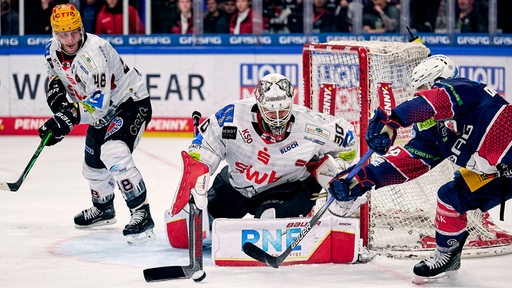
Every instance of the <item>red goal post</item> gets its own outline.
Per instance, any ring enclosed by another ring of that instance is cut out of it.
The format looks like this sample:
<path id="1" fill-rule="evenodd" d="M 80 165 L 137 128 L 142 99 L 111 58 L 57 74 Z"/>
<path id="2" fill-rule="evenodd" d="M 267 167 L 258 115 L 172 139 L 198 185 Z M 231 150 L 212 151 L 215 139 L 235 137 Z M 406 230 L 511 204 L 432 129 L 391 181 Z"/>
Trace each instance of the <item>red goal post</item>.
<path id="1" fill-rule="evenodd" d="M 430 50 L 421 43 L 413 42 L 349 41 L 333 41 L 333 42 L 304 45 L 302 55 L 303 61 L 304 105 L 312 109 L 345 118 L 353 124 L 358 135 L 363 139 L 372 111 L 383 105 L 398 105 L 413 96 L 409 83 L 409 79 L 415 66 L 430 54 Z M 428 255 L 435 247 L 435 232 L 434 221 L 437 192 L 440 186 L 451 180 L 454 172 L 458 167 L 446 160 L 428 173 L 414 180 L 403 184 L 380 188 L 377 192 L 370 192 L 370 201 L 360 210 L 361 234 L 364 246 L 392 257 L 418 258 Z M 470 234 L 462 256 L 483 256 L 512 253 L 512 237 L 510 233 L 499 228 L 492 220 L 487 212 L 471 211 L 468 215 L 468 230 Z M 395 144 L 405 144 L 409 138 L 410 129 L 400 129 Z M 362 156 L 368 150 L 365 141 L 360 140 L 360 152 Z M 380 96 L 391 96 L 391 102 L 381 103 Z"/>

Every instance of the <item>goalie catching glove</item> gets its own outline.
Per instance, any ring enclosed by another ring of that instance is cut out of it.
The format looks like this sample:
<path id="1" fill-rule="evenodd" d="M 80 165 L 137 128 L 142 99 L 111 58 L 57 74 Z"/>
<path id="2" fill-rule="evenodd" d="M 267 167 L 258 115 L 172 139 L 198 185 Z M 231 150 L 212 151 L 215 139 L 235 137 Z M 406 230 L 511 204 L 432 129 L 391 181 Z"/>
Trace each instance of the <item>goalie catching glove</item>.
<path id="1" fill-rule="evenodd" d="M 339 164 L 332 156 L 327 154 L 318 162 L 312 162 L 312 161 L 307 164 L 308 171 L 314 176 L 317 181 L 324 189 L 329 190 L 329 185 L 333 179 L 342 169 Z M 346 217 L 352 215 L 359 207 L 361 205 L 367 202 L 367 195 L 365 194 L 360 197 L 357 197 L 351 200 L 341 202 L 336 200 L 328 209 L 330 213 L 336 216 L 341 217 Z M 349 170 L 345 176 L 348 175 Z"/>
<path id="2" fill-rule="evenodd" d="M 397 129 L 401 126 L 399 122 L 393 119 L 392 120 L 393 116 L 388 116 L 384 110 L 380 107 L 375 110 L 374 116 L 370 119 L 367 130 L 365 139 L 369 147 L 377 153 L 381 155 L 385 154 L 393 144 L 395 140 L 397 133 Z"/>
<path id="3" fill-rule="evenodd" d="M 351 179 L 347 181 L 346 178 L 354 166 L 351 167 L 335 176 L 330 183 L 328 190 L 336 200 L 343 202 L 352 201 L 356 200 L 358 197 L 362 196 L 374 186 L 375 184 L 366 177 L 366 172 L 364 167 Z"/>

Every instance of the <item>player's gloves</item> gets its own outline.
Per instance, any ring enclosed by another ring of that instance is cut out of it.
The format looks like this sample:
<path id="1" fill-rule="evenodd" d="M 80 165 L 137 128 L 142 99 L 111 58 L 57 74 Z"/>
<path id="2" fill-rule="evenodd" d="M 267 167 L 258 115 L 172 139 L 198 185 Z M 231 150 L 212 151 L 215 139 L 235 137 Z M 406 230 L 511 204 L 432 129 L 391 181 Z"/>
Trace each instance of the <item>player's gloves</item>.
<path id="1" fill-rule="evenodd" d="M 58 77 L 51 80 L 48 88 L 46 100 L 52 112 L 55 114 L 62 111 L 65 111 L 71 108 L 73 104 L 69 102 L 66 96 L 66 92 L 65 88 L 63 84 Z"/>
<path id="2" fill-rule="evenodd" d="M 50 137 L 46 143 L 46 146 L 51 146 L 61 141 L 66 135 L 70 133 L 74 125 L 79 124 L 79 117 L 76 109 L 74 108 L 62 112 L 58 112 L 51 118 L 44 123 L 38 130 L 40 138 L 43 139 L 51 132 L 52 133 Z"/>
<path id="3" fill-rule="evenodd" d="M 341 217 L 349 217 L 355 213 L 361 205 L 365 204 L 368 200 L 368 193 L 364 193 L 362 196 L 358 197 L 354 200 L 346 201 L 343 202 L 339 201 L 333 201 L 335 202 L 331 205 L 330 205 L 328 209 L 330 213 L 336 216 Z"/>
<path id="4" fill-rule="evenodd" d="M 385 154 L 393 144 L 395 140 L 397 133 L 397 129 L 402 126 L 396 121 L 392 119 L 380 108 L 376 109 L 374 115 L 370 121 L 367 130 L 365 139 L 369 147 L 377 153 L 381 155 Z"/>
<path id="5" fill-rule="evenodd" d="M 346 178 L 354 166 L 353 166 L 336 175 L 330 182 L 328 191 L 332 194 L 334 198 L 338 201 L 346 202 L 347 201 L 352 201 L 361 196 L 366 192 L 370 190 L 374 186 L 373 182 L 366 178 L 366 172 L 364 167 L 351 179 L 347 182 Z"/>

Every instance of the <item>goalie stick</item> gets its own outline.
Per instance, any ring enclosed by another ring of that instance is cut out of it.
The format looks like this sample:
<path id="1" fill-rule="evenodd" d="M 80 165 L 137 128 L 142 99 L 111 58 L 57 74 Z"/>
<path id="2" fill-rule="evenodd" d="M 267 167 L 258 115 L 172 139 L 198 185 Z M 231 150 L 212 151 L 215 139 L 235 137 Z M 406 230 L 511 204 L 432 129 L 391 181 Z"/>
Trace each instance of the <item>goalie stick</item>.
<path id="1" fill-rule="evenodd" d="M 328 200 L 312 218 L 295 239 L 287 248 L 284 252 L 277 256 L 273 256 L 264 251 L 253 243 L 249 242 L 245 242 L 243 245 L 243 251 L 249 256 L 261 262 L 266 264 L 271 267 L 278 268 L 279 266 L 302 240 L 323 215 L 335 199 L 331 195 Z M 367 161 L 370 157 L 373 152 L 370 148 L 354 167 L 350 172 L 346 179 L 348 181 L 355 176 L 355 175 Z"/>
<path id="2" fill-rule="evenodd" d="M 143 270 L 143 274 L 146 281 L 149 282 L 161 281 L 179 279 L 186 279 L 191 278 L 194 273 L 203 269 L 202 233 L 202 210 L 198 209 L 194 202 L 194 198 L 190 196 L 189 203 L 189 221 L 188 226 L 189 260 L 189 265 L 185 266 L 166 266 L 150 268 Z M 194 128 L 194 135 L 198 135 L 198 127 L 201 116 L 200 112 L 194 111 L 192 115 Z"/>
<path id="3" fill-rule="evenodd" d="M 3 190 L 15 192 L 20 188 L 31 169 L 35 163 L 40 154 L 46 145 L 47 142 L 51 136 L 51 133 L 48 133 L 46 137 L 42 139 L 40 143 L 29 162 L 25 168 L 22 174 L 17 181 L 13 183 L 5 182 L 0 182 L 0 190 Z"/>

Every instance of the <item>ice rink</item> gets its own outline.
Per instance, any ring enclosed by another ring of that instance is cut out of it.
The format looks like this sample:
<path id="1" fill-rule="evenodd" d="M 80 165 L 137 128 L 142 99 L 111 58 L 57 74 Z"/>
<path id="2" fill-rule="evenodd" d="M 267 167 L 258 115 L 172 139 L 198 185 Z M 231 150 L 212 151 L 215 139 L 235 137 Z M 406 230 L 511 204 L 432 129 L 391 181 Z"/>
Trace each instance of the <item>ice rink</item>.
<path id="1" fill-rule="evenodd" d="M 180 152 L 188 146 L 190 139 L 144 137 L 134 155 L 136 163 L 146 181 L 151 209 L 156 226 L 157 240 L 148 246 L 127 246 L 121 230 L 129 220 L 129 212 L 121 195 L 116 191 L 117 224 L 105 228 L 90 230 L 74 229 L 73 218 L 75 214 L 91 205 L 88 187 L 81 174 L 84 138 L 75 136 L 65 139 L 55 146 L 45 148 L 22 186 L 18 192 L 0 191 L 0 287 L 109 287 L 224 287 L 228 288 L 303 287 L 418 287 L 411 283 L 412 269 L 417 260 L 393 260 L 380 255 L 368 264 L 328 264 L 287 266 L 276 269 L 268 267 L 219 267 L 212 264 L 210 251 L 206 251 L 204 263 L 207 276 L 203 282 L 196 283 L 189 279 L 146 283 L 141 272 L 145 268 L 169 265 L 188 265 L 188 256 L 186 250 L 174 250 L 167 242 L 164 227 L 164 211 L 169 207 L 181 174 L 181 161 Z M 510 287 L 510 268 L 512 264 L 512 255 L 494 257 L 463 259 L 462 266 L 455 277 L 439 283 L 424 285 L 428 287 Z M 39 138 L 34 136 L 9 136 L 0 138 L 0 181 L 13 183 L 17 180 L 39 143 Z M 492 213 L 493 218 L 500 227 L 512 231 L 512 202 L 507 202 L 505 222 L 499 222 L 496 209 Z"/>

